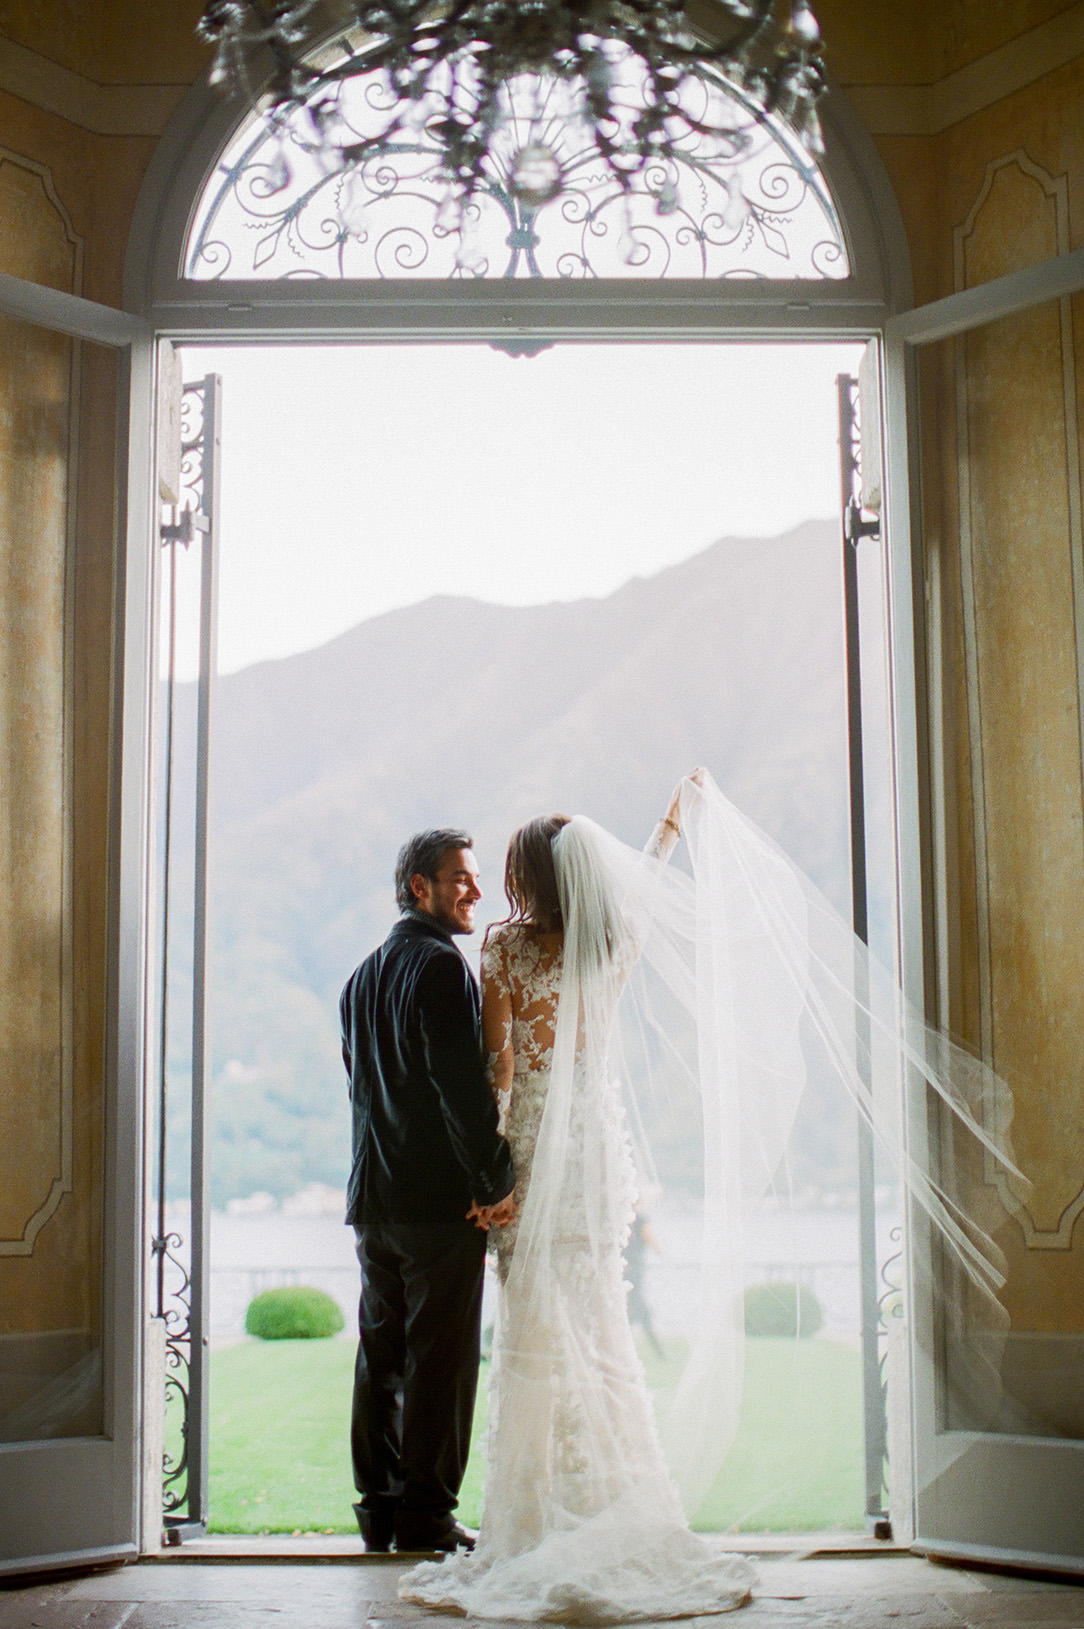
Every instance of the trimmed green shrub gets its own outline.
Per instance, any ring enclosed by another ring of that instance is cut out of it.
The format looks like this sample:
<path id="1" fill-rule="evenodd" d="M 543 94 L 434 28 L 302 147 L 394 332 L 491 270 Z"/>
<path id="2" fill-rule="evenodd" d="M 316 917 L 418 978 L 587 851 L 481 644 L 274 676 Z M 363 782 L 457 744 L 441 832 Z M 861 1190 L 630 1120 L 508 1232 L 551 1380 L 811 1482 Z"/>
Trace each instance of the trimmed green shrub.
<path id="1" fill-rule="evenodd" d="M 781 1281 L 748 1286 L 745 1291 L 745 1334 L 754 1337 L 804 1337 L 816 1335 L 823 1326 L 823 1313 L 816 1295 L 808 1288 L 789 1281 Z"/>
<path id="2" fill-rule="evenodd" d="M 318 1289 L 302 1286 L 281 1286 L 258 1294 L 249 1304 L 245 1319 L 245 1332 L 264 1340 L 293 1339 L 321 1339 L 337 1334 L 344 1328 L 344 1317 L 338 1305 L 328 1294 Z"/>

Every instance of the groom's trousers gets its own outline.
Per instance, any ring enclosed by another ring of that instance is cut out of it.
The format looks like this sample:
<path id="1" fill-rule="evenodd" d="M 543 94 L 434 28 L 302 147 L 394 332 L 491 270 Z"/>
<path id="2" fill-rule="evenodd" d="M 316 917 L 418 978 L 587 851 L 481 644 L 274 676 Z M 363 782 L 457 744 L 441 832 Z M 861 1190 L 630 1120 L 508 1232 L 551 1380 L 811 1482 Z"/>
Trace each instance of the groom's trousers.
<path id="1" fill-rule="evenodd" d="M 469 1223 L 457 1221 L 447 1224 L 366 1223 L 355 1225 L 356 1248 L 362 1277 L 351 1433 L 354 1477 L 359 1496 L 358 1515 L 362 1533 L 374 1547 L 386 1548 L 393 1537 L 400 1549 L 426 1549 L 449 1532 L 469 1452 L 479 1362 L 482 1289 L 486 1234 Z"/>

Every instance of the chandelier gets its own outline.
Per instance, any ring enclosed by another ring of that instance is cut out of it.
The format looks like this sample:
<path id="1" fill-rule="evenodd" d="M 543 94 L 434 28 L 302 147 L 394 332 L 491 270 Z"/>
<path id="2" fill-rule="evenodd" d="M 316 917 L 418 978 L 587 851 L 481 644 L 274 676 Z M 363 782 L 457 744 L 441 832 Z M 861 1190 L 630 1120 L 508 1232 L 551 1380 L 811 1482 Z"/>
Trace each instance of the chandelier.
<path id="1" fill-rule="evenodd" d="M 748 128 L 727 115 L 732 104 L 706 93 L 711 76 L 721 76 L 738 90 L 757 121 L 782 118 L 812 153 L 821 150 L 816 105 L 824 86 L 819 29 L 805 0 L 717 0 L 714 8 L 727 26 L 722 41 L 692 35 L 682 5 L 663 0 L 520 0 L 388 0 L 382 5 L 340 0 L 331 19 L 321 0 L 209 0 L 198 30 L 217 50 L 211 79 L 241 94 L 281 131 L 304 115 L 307 147 L 330 172 L 348 172 L 382 154 L 411 151 L 424 140 L 459 218 L 477 190 L 493 186 L 493 141 L 514 125 L 513 157 L 501 167 L 501 184 L 527 210 L 540 208 L 563 192 L 566 182 L 560 142 L 551 138 L 555 89 L 561 93 L 562 125 L 579 129 L 582 143 L 621 192 L 647 191 L 662 215 L 677 207 L 676 164 L 689 162 L 689 148 L 737 159 L 750 140 Z M 381 76 L 378 126 L 362 136 L 339 116 L 339 94 L 345 81 Z M 524 84 L 533 85 L 536 106 L 545 101 L 549 123 L 522 118 Z M 338 22 L 338 49 L 320 51 L 331 22 Z"/>

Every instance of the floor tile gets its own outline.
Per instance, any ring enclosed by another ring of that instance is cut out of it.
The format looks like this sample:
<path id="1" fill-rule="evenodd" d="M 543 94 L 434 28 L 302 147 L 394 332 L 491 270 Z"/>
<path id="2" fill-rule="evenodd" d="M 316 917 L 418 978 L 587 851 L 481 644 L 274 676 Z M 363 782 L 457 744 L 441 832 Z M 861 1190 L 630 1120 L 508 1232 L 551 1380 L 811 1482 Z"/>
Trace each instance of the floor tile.
<path id="1" fill-rule="evenodd" d="M 0 1590 L 0 1629 L 277 1629 L 522 1629 L 521 1625 L 503 1625 L 425 1611 L 397 1597 L 397 1583 L 406 1563 L 399 1559 L 341 1555 L 325 1560 L 164 1559 Z M 676 1629 L 1084 1629 L 1084 1588 L 1067 1581 L 1047 1581 L 934 1564 L 913 1555 L 878 1552 L 856 1557 L 805 1557 L 794 1551 L 756 1559 L 759 1582 L 752 1602 L 735 1613 L 683 1621 Z M 674 1625 L 644 1625 L 639 1629 L 675 1629 Z"/>
<path id="2" fill-rule="evenodd" d="M 1025 1591 L 991 1591 L 983 1598 L 973 1597 L 970 1601 L 959 1597 L 955 1602 L 967 1629 L 1021 1629 L 1026 1626 L 1036 1629 L 1084 1629 L 1084 1591 L 1050 1586 L 1050 1594 L 1042 1587 Z"/>
<path id="3" fill-rule="evenodd" d="M 205 1566 L 149 1564 L 120 1568 L 103 1575 L 90 1576 L 70 1586 L 69 1593 L 72 1598 L 138 1601 L 232 1603 L 251 1605 L 258 1602 L 271 1606 L 289 1599 L 306 1607 L 327 1606 L 349 1607 L 360 1613 L 370 1602 L 396 1597 L 399 1568 L 368 1564 L 316 1563 L 308 1564 L 243 1564 L 216 1563 Z"/>

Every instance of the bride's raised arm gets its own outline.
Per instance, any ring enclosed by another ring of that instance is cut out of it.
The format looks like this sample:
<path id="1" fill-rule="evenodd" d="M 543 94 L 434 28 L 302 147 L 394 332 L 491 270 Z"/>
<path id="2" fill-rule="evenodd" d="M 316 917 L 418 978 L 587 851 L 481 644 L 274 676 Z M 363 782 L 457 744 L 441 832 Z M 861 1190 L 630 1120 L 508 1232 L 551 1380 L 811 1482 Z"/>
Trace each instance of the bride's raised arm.
<path id="1" fill-rule="evenodd" d="M 654 828 L 645 847 L 645 852 L 664 863 L 668 861 L 681 835 L 680 818 L 680 803 L 682 787 L 688 782 L 702 786 L 705 770 L 699 766 L 675 786 L 667 811 Z"/>

